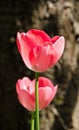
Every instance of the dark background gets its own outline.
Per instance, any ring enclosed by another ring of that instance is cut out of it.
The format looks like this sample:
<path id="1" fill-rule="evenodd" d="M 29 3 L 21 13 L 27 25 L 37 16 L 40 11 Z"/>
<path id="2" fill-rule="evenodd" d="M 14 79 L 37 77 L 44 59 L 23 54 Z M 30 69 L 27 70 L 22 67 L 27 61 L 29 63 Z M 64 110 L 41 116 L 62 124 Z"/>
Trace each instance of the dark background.
<path id="1" fill-rule="evenodd" d="M 0 130 L 21 130 L 30 129 L 30 113 L 22 107 L 18 101 L 16 93 L 16 83 L 17 79 L 22 77 L 25 76 L 29 76 L 32 80 L 34 77 L 34 73 L 27 69 L 22 60 L 17 48 L 16 43 L 16 35 L 18 31 L 22 32 L 23 31 L 25 32 L 32 28 L 42 29 L 46 31 L 50 36 L 58 35 L 62 35 L 64 36 L 66 40 L 66 44 L 64 53 L 62 57 L 57 64 L 53 68 L 42 74 L 43 75 L 50 78 L 55 84 L 59 84 L 59 88 L 56 97 L 49 107 L 45 110 L 42 112 L 40 112 L 40 124 L 41 130 L 56 130 L 58 129 L 63 130 L 67 130 L 71 128 L 75 130 L 79 129 L 79 123 L 75 124 L 76 119 L 76 114 L 79 115 L 79 111 L 78 110 L 74 116 L 74 122 L 72 117 L 75 110 L 75 105 L 79 106 L 78 102 L 79 94 L 78 95 L 79 87 L 79 10 L 78 12 L 79 6 L 79 1 L 77 0 L 68 0 L 70 1 L 64 0 L 36 0 L 38 1 L 32 0 L 15 0 L 17 1 L 11 0 L 1 0 L 0 3 Z M 54 110 L 53 106 L 54 105 L 56 110 L 60 113 L 60 116 L 54 112 L 51 112 L 50 107 L 51 105 Z M 63 124 L 60 118 L 61 117 L 64 123 Z M 53 121 L 51 119 L 52 117 Z"/>

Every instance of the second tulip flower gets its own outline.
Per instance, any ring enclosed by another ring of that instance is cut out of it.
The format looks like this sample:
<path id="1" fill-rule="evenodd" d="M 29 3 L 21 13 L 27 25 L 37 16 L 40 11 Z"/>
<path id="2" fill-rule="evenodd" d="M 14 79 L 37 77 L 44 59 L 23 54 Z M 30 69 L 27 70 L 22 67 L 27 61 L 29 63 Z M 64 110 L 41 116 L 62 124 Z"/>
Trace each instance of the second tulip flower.
<path id="1" fill-rule="evenodd" d="M 24 78 L 18 80 L 16 84 L 16 89 L 18 97 L 18 98 L 20 102 L 24 107 L 30 111 L 35 111 L 35 79 L 31 81 L 28 77 L 24 77 Z M 53 99 L 56 94 L 58 85 L 54 86 L 51 81 L 47 78 L 41 77 L 39 77 L 38 84 L 38 93 L 39 97 L 38 95 L 39 101 L 39 110 L 41 110 L 48 106 L 49 104 Z"/>

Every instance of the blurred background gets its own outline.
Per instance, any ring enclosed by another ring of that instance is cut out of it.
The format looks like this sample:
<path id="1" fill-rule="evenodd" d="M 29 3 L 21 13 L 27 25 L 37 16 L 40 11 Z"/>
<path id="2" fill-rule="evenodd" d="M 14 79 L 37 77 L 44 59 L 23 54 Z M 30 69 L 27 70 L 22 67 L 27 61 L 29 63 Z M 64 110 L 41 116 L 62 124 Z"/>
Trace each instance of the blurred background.
<path id="1" fill-rule="evenodd" d="M 16 43 L 16 35 L 18 31 L 21 32 L 23 31 L 26 32 L 30 29 L 34 28 L 38 29 L 42 29 L 45 31 L 52 37 L 56 35 L 62 35 L 64 36 L 66 40 L 66 44 L 64 53 L 62 57 L 59 61 L 55 66 L 44 73 L 40 74 L 50 78 L 53 82 L 55 84 L 59 84 L 59 86 L 58 91 L 56 96 L 49 106 L 44 110 L 40 112 L 40 130 L 79 130 L 79 0 L 0 0 L 0 130 L 25 130 L 30 129 L 30 112 L 29 112 L 22 107 L 18 101 L 16 91 L 15 85 L 18 78 L 21 78 L 25 76 L 29 76 L 32 80 L 34 77 L 34 73 L 29 70 L 25 65 L 22 60 L 17 48 Z"/>

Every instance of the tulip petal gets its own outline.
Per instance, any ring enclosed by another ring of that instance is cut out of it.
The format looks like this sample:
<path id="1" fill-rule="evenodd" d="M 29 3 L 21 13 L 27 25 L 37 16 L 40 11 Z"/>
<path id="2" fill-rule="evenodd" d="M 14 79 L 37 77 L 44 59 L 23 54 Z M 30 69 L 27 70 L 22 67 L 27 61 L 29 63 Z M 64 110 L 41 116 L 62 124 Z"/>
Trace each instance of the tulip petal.
<path id="1" fill-rule="evenodd" d="M 26 92 L 28 91 L 22 90 L 18 93 L 18 99 L 21 104 L 27 109 L 30 111 L 34 111 L 35 109 L 35 102 L 33 98 L 33 96 L 32 96 L 28 93 Z"/>
<path id="2" fill-rule="evenodd" d="M 53 58 L 54 60 L 55 55 L 53 54 L 55 53 L 53 47 L 53 46 L 48 45 L 48 46 L 41 48 L 39 55 L 38 54 L 37 60 L 38 70 L 41 72 L 43 72 L 50 68 L 51 62 Z M 53 64 L 52 65 L 53 67 Z"/>
<path id="3" fill-rule="evenodd" d="M 19 79 L 16 84 L 16 89 L 18 96 L 18 98 L 20 102 L 23 106 L 29 110 L 30 110 L 30 111 L 35 109 L 35 98 L 34 100 L 35 96 L 34 98 L 35 84 L 35 80 L 31 81 L 28 77 L 24 77 L 23 79 Z"/>
<path id="4" fill-rule="evenodd" d="M 54 86 L 52 82 L 47 78 L 43 77 L 39 77 L 39 88 L 43 86 L 43 87 L 50 86 L 50 88 L 53 88 Z"/>
<path id="5" fill-rule="evenodd" d="M 52 63 L 52 67 L 57 56 L 56 51 L 56 49 L 55 51 L 53 45 L 47 45 L 49 46 L 45 46 L 38 49 L 39 48 L 35 48 L 32 50 L 31 51 L 29 55 L 30 61 L 32 65 L 32 69 L 36 71 L 41 72 L 45 71 L 50 68 L 50 67 Z M 37 56 L 35 56 L 35 52 L 37 52 Z M 52 62 L 53 60 L 53 64 Z"/>
<path id="6" fill-rule="evenodd" d="M 49 36 L 43 31 L 41 30 L 32 29 L 30 30 L 26 33 L 29 38 L 32 39 L 32 40 L 35 44 L 37 46 L 41 46 L 45 43 L 43 42 L 50 42 L 51 40 Z"/>
<path id="7" fill-rule="evenodd" d="M 59 36 L 54 36 L 51 40 L 51 41 L 53 44 L 58 40 Z"/>
<path id="8" fill-rule="evenodd" d="M 19 79 L 16 84 L 17 87 L 16 87 L 18 94 L 19 92 L 19 91 L 23 89 L 27 91 L 28 91 L 28 88 L 27 87 L 32 84 L 31 83 L 32 81 L 27 77 L 22 78 L 24 79 Z"/>
<path id="9" fill-rule="evenodd" d="M 59 39 L 53 44 L 54 48 L 57 52 L 57 54 L 58 54 L 62 55 L 64 48 L 65 44 L 65 40 L 63 36 L 59 37 L 61 38 L 57 38 Z M 59 57 L 60 57 L 60 56 L 59 55 Z"/>
<path id="10" fill-rule="evenodd" d="M 53 45 L 55 53 L 54 57 L 54 61 L 52 58 L 51 65 L 52 67 L 52 64 L 57 64 L 55 63 L 59 60 L 63 53 L 65 44 L 65 40 L 63 36 L 62 36 L 59 38 L 58 39 Z"/>
<path id="11" fill-rule="evenodd" d="M 47 86 L 45 87 L 40 87 L 39 90 L 39 106 L 40 110 L 41 110 L 48 106 L 53 99 L 56 94 L 57 90 L 57 86 L 52 89 L 51 87 Z"/>
<path id="12" fill-rule="evenodd" d="M 31 68 L 31 64 L 29 58 L 29 53 L 31 49 L 29 46 L 30 46 L 28 42 L 27 38 L 25 38 L 25 34 L 23 32 L 22 34 L 18 33 L 17 34 L 17 43 L 18 49 L 21 55 L 23 60 L 27 67 L 28 66 L 30 68 Z M 25 41 L 25 39 L 26 39 L 26 40 Z M 32 45 L 33 45 L 33 44 L 32 43 Z"/>
<path id="13" fill-rule="evenodd" d="M 40 87 L 39 90 L 39 108 L 40 110 L 44 109 L 44 106 L 45 108 L 48 104 L 48 101 L 50 104 L 50 99 L 52 95 L 52 89 L 49 87 L 44 87 L 46 88 Z"/>
<path id="14" fill-rule="evenodd" d="M 58 85 L 57 85 L 53 87 L 52 91 L 52 95 L 50 99 L 50 103 L 52 101 L 56 94 L 57 93 Z"/>

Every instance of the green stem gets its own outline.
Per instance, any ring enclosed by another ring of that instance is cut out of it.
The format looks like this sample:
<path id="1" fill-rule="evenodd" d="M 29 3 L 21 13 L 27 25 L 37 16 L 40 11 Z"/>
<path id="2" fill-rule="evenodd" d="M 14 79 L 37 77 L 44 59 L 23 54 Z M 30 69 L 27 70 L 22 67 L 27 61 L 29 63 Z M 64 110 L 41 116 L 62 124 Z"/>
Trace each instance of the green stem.
<path id="1" fill-rule="evenodd" d="M 38 89 L 38 79 L 39 75 L 36 71 L 35 76 L 36 81 L 35 84 L 35 94 L 36 106 L 36 130 L 39 130 L 39 102 Z"/>
<path id="2" fill-rule="evenodd" d="M 34 112 L 32 112 L 31 115 L 31 130 L 34 130 Z"/>

